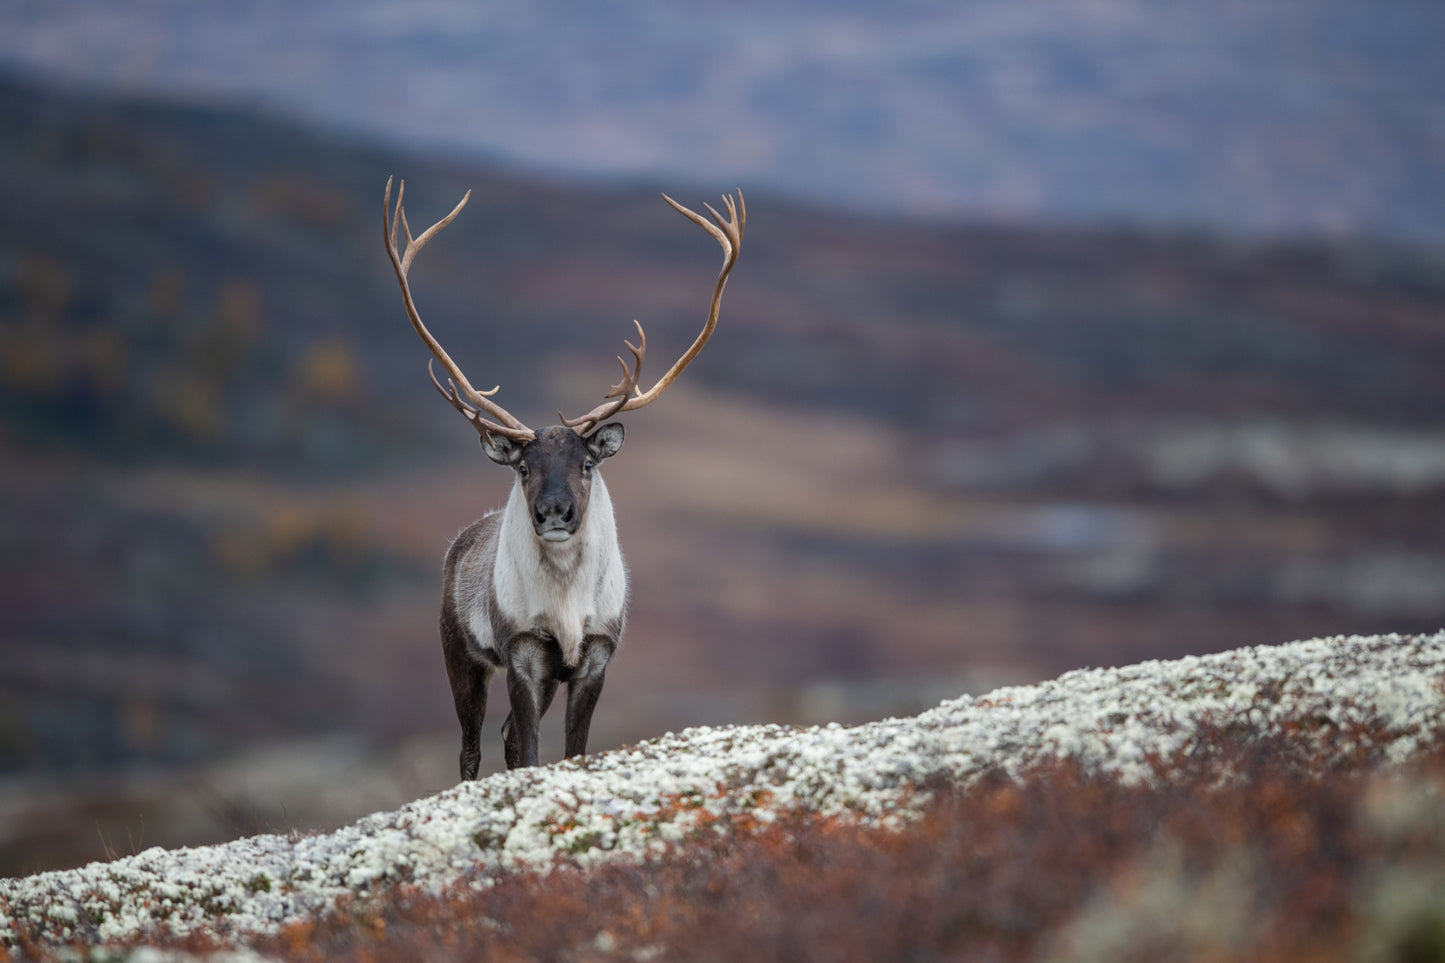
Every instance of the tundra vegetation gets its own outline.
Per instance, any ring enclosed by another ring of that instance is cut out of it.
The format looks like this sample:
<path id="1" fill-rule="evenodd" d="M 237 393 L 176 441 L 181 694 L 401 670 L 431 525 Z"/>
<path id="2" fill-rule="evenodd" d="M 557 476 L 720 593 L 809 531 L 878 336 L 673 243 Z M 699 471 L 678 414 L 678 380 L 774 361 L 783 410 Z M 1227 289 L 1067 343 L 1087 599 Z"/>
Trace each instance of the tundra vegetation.
<path id="1" fill-rule="evenodd" d="M 257 837 L 202 849 L 149 852 L 76 870 L 0 882 L 0 925 L 13 959 L 178 959 L 224 951 L 249 960 L 739 959 L 1268 960 L 1440 959 L 1445 935 L 1445 632 L 1429 636 L 1339 637 L 1065 675 L 1055 681 L 947 702 L 914 718 L 804 729 L 769 726 L 695 729 L 615 751 L 473 781 L 325 836 Z"/>

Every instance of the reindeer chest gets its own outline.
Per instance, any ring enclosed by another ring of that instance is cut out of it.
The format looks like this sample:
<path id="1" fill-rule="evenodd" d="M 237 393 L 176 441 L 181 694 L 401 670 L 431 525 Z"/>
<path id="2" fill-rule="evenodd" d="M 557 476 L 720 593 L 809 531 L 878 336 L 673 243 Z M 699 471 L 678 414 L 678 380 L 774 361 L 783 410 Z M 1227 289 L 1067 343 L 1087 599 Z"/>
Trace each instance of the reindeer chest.
<path id="1" fill-rule="evenodd" d="M 600 546 L 573 566 L 558 568 L 544 562 L 537 566 L 511 564 L 501 555 L 494 573 L 497 606 L 505 621 L 520 630 L 554 638 L 559 646 L 564 664 L 576 666 L 583 639 L 590 634 L 614 634 L 625 604 L 625 578 L 619 549 L 614 542 L 612 546 Z"/>
<path id="2" fill-rule="evenodd" d="M 508 638 L 524 631 L 556 639 L 565 665 L 576 666 L 583 640 L 590 634 L 604 634 L 615 638 L 620 632 L 627 599 L 627 578 L 606 489 L 602 486 L 578 536 L 566 544 L 552 545 L 538 540 L 526 519 L 525 506 L 515 497 L 504 511 L 492 537 L 491 550 L 474 556 L 473 578 L 458 578 L 457 589 L 470 582 L 475 588 L 468 598 L 457 598 L 477 645 L 503 658 Z"/>

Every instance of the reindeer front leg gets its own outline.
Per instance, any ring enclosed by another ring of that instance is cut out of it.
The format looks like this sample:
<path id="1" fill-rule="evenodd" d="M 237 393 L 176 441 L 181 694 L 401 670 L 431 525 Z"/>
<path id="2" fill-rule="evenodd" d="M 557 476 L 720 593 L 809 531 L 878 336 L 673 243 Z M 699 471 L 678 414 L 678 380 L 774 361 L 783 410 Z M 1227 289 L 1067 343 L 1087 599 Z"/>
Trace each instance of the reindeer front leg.
<path id="1" fill-rule="evenodd" d="M 459 755 L 460 777 L 463 781 L 475 779 L 478 775 L 481 754 L 480 743 L 487 702 L 488 689 L 492 668 L 484 664 L 472 663 L 459 668 L 452 676 L 452 682 L 456 712 L 462 731 L 462 747 Z"/>
<path id="2" fill-rule="evenodd" d="M 557 686 L 551 653 L 548 642 L 530 633 L 516 636 L 509 647 L 507 684 L 511 711 L 503 727 L 504 753 L 508 769 L 537 765 L 539 758 L 539 730 L 541 717 L 551 702 Z"/>
<path id="3" fill-rule="evenodd" d="M 608 636 L 597 635 L 584 639 L 580 660 L 569 681 L 565 725 L 565 756 L 572 757 L 585 754 L 592 716 L 605 680 L 605 669 L 615 649 L 616 641 Z"/>
<path id="4" fill-rule="evenodd" d="M 520 756 L 518 742 L 513 725 L 511 712 L 503 722 L 501 731 L 506 764 L 509 769 L 518 768 Z M 557 679 L 550 679 L 543 683 L 540 706 L 538 712 L 539 726 L 540 719 L 544 717 L 553 700 L 558 684 Z"/>
<path id="5" fill-rule="evenodd" d="M 449 603 L 444 609 L 441 622 L 441 630 L 446 669 L 453 695 L 455 709 L 462 735 L 462 745 L 459 757 L 459 774 L 463 781 L 477 778 L 480 763 L 482 726 L 486 714 L 489 682 L 496 665 L 472 657 L 472 635 L 456 614 L 454 609 Z"/>

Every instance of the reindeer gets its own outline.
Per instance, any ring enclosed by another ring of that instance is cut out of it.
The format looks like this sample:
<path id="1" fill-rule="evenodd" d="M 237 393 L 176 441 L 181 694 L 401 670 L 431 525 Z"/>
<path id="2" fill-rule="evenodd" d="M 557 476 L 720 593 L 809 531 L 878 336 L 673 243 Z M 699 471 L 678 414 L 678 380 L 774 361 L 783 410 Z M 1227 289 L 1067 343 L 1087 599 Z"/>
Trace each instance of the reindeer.
<path id="1" fill-rule="evenodd" d="M 477 391 L 421 321 L 407 281 L 415 255 L 458 215 L 469 199 L 470 190 L 448 215 L 413 239 L 403 207 L 404 180 L 393 211 L 389 178 L 383 204 L 384 240 L 412 326 L 431 352 L 427 370 L 437 391 L 478 430 L 486 457 L 515 472 L 507 503 L 461 531 L 445 556 L 440 629 L 444 660 L 462 733 L 459 774 L 464 781 L 477 777 L 481 734 L 491 677 L 499 668 L 506 672 L 510 712 L 501 729 L 508 769 L 538 764 L 538 727 L 560 683 L 566 682 L 565 753 L 569 758 L 585 753 L 591 718 L 603 686 L 606 667 L 619 644 L 627 616 L 628 586 L 611 500 L 598 468 L 623 446 L 624 426 L 610 419 L 654 402 L 696 357 L 713 334 L 726 281 L 737 259 L 747 216 L 741 193 L 723 196 L 728 218 L 704 204 L 715 224 L 664 195 L 662 199 L 717 240 L 725 253 L 706 321 L 695 341 L 651 388 L 641 392 L 639 379 L 647 338 L 636 320 L 638 344 L 623 341 L 635 360 L 631 367 L 619 357 L 623 377 L 589 413 L 534 431 L 491 399 L 501 387 Z M 444 389 L 432 366 L 433 359 L 445 369 L 449 382 Z M 397 252 L 398 227 L 405 232 L 405 250 Z"/>

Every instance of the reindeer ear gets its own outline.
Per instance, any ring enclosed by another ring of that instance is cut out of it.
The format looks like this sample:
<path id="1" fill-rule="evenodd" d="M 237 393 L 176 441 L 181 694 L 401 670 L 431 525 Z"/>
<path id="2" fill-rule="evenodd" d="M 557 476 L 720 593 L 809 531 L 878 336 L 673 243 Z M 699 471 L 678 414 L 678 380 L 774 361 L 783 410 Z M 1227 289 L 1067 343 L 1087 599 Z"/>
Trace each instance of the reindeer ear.
<path id="1" fill-rule="evenodd" d="M 481 445 L 489 458 L 497 464 L 509 467 L 515 466 L 521 457 L 523 446 L 516 442 L 502 435 L 483 431 L 480 436 Z"/>
<path id="2" fill-rule="evenodd" d="M 603 424 L 584 440 L 589 452 L 598 463 L 616 454 L 622 447 L 625 433 L 622 424 L 614 422 L 609 422 Z"/>

